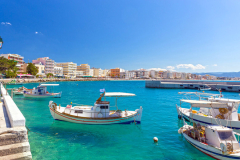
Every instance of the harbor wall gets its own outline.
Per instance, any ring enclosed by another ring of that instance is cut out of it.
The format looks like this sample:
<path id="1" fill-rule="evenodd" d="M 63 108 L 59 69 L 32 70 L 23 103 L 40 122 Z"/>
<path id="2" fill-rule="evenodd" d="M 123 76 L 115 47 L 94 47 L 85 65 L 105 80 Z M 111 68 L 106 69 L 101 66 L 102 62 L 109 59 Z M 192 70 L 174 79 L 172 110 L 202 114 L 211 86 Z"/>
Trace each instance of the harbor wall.
<path id="1" fill-rule="evenodd" d="M 145 82 L 145 87 L 150 88 L 159 88 L 178 89 L 196 89 L 196 90 L 200 88 L 211 88 L 211 90 L 215 90 L 216 91 L 220 89 L 223 91 L 234 92 L 240 92 L 240 83 L 238 82 L 218 82 L 200 81 L 181 81 L 161 80 L 148 80 L 146 81 Z"/>
<path id="2" fill-rule="evenodd" d="M 25 118 L 15 103 L 6 90 L 2 84 L 1 86 L 1 92 L 4 102 L 4 104 L 6 108 L 10 122 L 12 127 L 25 127 Z"/>
<path id="3" fill-rule="evenodd" d="M 30 145 L 28 139 L 28 131 L 26 127 L 25 126 L 25 118 L 13 100 L 7 92 L 3 85 L 0 83 L 1 94 L 0 109 L 0 159 L 9 160 L 13 159 L 30 160 L 32 159 L 32 155 L 30 149 Z"/>

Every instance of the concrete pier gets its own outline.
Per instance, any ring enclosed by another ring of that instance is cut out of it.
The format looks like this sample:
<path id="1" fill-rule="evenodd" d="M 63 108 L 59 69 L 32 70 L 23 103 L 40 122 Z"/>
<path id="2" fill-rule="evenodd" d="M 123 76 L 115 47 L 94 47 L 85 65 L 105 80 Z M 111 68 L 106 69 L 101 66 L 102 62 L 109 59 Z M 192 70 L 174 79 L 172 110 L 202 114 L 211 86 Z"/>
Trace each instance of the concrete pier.
<path id="1" fill-rule="evenodd" d="M 202 81 L 197 81 L 185 80 L 187 81 L 181 80 L 148 80 L 146 81 L 145 82 L 145 87 L 150 88 L 159 88 L 178 89 L 196 89 L 196 90 L 200 88 L 211 88 L 211 90 L 217 90 L 221 89 L 222 91 L 235 92 L 240 92 L 240 82 L 220 82 Z"/>
<path id="2" fill-rule="evenodd" d="M 15 103 L 7 92 L 3 85 L 0 83 L 1 92 L 0 113 L 0 160 L 10 160 L 12 159 L 17 160 L 15 159 L 27 160 L 32 159 L 32 156 L 30 150 L 30 146 L 28 140 L 27 130 L 25 126 L 25 118 Z"/>

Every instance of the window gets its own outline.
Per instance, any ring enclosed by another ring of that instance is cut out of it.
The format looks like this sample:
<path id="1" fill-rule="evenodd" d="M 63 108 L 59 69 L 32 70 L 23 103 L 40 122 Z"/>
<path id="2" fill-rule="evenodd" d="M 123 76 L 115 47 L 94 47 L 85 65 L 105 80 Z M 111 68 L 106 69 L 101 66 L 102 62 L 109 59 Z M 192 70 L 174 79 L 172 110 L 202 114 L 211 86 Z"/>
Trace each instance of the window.
<path id="1" fill-rule="evenodd" d="M 228 89 L 232 89 L 232 87 L 228 87 Z"/>
<path id="2" fill-rule="evenodd" d="M 221 140 L 226 141 L 235 141 L 235 139 L 232 133 L 232 131 L 218 131 L 218 134 Z"/>
<path id="3" fill-rule="evenodd" d="M 100 109 L 108 109 L 108 106 L 100 106 Z"/>
<path id="4" fill-rule="evenodd" d="M 193 87 L 193 85 L 190 85 L 190 87 Z"/>
<path id="5" fill-rule="evenodd" d="M 83 110 L 75 110 L 75 113 L 83 113 Z"/>
<path id="6" fill-rule="evenodd" d="M 179 85 L 182 87 L 183 87 L 183 85 Z"/>

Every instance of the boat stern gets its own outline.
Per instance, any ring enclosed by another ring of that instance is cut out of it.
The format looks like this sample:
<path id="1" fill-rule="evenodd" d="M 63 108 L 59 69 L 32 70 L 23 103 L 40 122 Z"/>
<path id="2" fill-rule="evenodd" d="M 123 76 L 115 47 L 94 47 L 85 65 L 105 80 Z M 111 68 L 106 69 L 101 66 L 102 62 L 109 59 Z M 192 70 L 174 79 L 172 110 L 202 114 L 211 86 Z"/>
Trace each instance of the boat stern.
<path id="1" fill-rule="evenodd" d="M 55 114 L 55 112 L 57 105 L 55 102 L 51 101 L 49 101 L 49 106 L 48 104 L 50 111 L 50 112 L 53 118 L 56 119 Z"/>

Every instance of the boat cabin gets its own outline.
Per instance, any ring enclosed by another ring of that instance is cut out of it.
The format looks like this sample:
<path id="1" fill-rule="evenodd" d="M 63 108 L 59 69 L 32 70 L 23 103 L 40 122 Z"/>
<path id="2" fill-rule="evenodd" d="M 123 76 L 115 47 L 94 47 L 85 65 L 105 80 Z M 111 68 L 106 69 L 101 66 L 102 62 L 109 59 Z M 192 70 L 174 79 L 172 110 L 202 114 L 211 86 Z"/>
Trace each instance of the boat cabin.
<path id="1" fill-rule="evenodd" d="M 220 148 L 222 147 L 221 144 L 223 144 L 229 149 L 232 151 L 234 150 L 238 150 L 240 149 L 239 144 L 234 134 L 232 129 L 216 125 L 207 125 L 205 128 L 206 142 L 209 146 L 210 145 Z"/>

